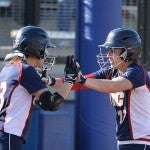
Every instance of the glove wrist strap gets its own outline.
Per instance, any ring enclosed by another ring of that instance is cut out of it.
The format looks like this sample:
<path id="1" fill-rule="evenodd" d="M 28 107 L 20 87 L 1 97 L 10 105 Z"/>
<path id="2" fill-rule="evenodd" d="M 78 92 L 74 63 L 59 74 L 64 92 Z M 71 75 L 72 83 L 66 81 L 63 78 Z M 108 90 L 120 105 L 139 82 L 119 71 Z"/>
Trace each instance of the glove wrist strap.
<path id="1" fill-rule="evenodd" d="M 55 78 L 51 78 L 51 83 L 48 85 L 51 86 L 55 85 L 56 81 L 56 79 Z"/>
<path id="2" fill-rule="evenodd" d="M 81 84 L 85 84 L 87 78 L 82 75 L 80 77 L 81 81 L 79 83 Z"/>

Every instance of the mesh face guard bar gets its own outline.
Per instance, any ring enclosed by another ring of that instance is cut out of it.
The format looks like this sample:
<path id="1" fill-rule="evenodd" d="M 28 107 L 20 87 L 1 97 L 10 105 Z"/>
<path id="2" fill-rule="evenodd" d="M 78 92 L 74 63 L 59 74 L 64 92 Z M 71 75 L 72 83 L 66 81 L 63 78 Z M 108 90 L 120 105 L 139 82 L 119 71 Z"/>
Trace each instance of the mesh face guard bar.
<path id="1" fill-rule="evenodd" d="M 110 63 L 107 55 L 109 50 L 112 50 L 112 54 L 113 52 L 112 56 L 108 56 L 111 57 L 112 57 L 115 63 L 114 55 L 115 49 L 124 49 L 124 47 L 106 47 L 106 48 L 100 45 L 99 44 L 100 52 L 96 57 L 97 57 L 97 63 L 99 64 L 100 68 L 100 70 L 105 70 L 106 68 L 109 69 L 107 68 L 112 68 L 111 64 Z M 112 67 L 114 68 L 116 67 L 124 61 L 125 61 L 125 60 L 127 56 L 127 50 L 126 50 L 122 53 L 121 54 L 121 55 L 117 56 L 122 58 L 122 61 L 117 64 L 117 63 Z"/>
<path id="2" fill-rule="evenodd" d="M 52 48 L 47 48 L 45 49 L 45 53 L 44 60 L 45 58 L 44 65 L 46 66 L 47 70 L 51 70 L 53 65 L 55 64 L 56 57 L 55 50 Z"/>

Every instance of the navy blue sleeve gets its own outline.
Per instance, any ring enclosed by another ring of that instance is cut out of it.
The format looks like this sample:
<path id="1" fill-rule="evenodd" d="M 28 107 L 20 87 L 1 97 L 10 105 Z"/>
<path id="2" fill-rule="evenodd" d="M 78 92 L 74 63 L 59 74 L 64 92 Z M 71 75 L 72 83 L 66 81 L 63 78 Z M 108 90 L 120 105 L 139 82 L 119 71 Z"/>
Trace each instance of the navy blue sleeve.
<path id="1" fill-rule="evenodd" d="M 30 94 L 32 94 L 44 88 L 46 88 L 46 87 L 45 83 L 43 83 L 40 77 L 36 71 L 34 67 L 27 65 L 23 65 L 22 71 L 22 75 L 21 84 Z"/>
<path id="2" fill-rule="evenodd" d="M 127 79 L 133 84 L 133 88 L 136 88 L 144 85 L 145 84 L 144 81 L 144 73 L 143 68 L 137 65 L 132 65 L 131 67 L 127 68 L 126 72 L 121 76 Z"/>
<path id="3" fill-rule="evenodd" d="M 93 73 L 96 79 L 110 79 L 112 74 L 112 71 L 109 67 L 109 69 L 99 70 Z"/>

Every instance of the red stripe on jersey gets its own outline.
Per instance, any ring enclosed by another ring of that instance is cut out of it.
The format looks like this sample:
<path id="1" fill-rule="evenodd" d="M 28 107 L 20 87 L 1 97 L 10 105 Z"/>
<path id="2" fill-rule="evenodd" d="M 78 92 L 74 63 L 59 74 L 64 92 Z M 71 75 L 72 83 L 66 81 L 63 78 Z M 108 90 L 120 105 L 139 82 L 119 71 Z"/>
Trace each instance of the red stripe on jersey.
<path id="1" fill-rule="evenodd" d="M 129 126 L 130 130 L 131 138 L 134 139 L 133 137 L 133 133 L 131 121 L 130 114 L 131 116 L 130 111 L 130 101 L 131 91 L 133 90 L 129 90 L 128 99 L 128 118 Z"/>

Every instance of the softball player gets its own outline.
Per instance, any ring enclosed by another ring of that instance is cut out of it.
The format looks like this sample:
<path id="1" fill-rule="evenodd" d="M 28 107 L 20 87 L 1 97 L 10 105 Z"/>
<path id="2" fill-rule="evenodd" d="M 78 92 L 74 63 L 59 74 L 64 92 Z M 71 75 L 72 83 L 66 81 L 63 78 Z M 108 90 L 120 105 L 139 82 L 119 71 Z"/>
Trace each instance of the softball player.
<path id="1" fill-rule="evenodd" d="M 75 64 L 71 64 L 73 57 L 67 59 L 67 65 L 65 68 L 65 80 L 61 88 L 55 93 L 51 93 L 48 89 L 46 84 L 42 80 L 35 68 L 43 66 L 45 60 L 50 60 L 50 65 L 53 65 L 55 60 L 55 56 L 51 54 L 53 46 L 50 41 L 50 39 L 46 31 L 40 27 L 34 26 L 25 26 L 18 31 L 16 36 L 14 40 L 13 47 L 14 52 L 7 55 L 5 59 L 9 62 L 5 65 L 0 73 L 0 150 L 23 150 L 23 145 L 26 141 L 29 133 L 30 121 L 31 113 L 33 106 L 33 102 L 36 101 L 41 108 L 47 111 L 54 111 L 59 109 L 64 101 L 68 95 L 75 80 L 76 76 L 76 68 Z M 55 80 L 51 80 L 50 77 L 48 84 L 51 85 L 55 84 Z M 51 56 L 52 57 L 48 58 L 47 53 L 50 47 L 50 51 Z"/>
<path id="2" fill-rule="evenodd" d="M 110 93 L 110 100 L 112 104 L 116 111 L 116 116 L 117 128 L 116 135 L 118 142 L 118 150 L 150 150 L 150 79 L 146 70 L 137 60 L 140 54 L 141 50 L 141 41 L 140 37 L 137 32 L 129 28 L 117 28 L 113 30 L 108 34 L 105 44 L 99 45 L 100 50 L 100 54 L 97 56 L 99 65 L 100 65 L 100 70 L 84 76 L 82 75 L 81 71 L 78 71 L 78 84 L 74 84 L 72 88 L 78 90 L 84 88 L 88 88 L 96 90 L 101 92 L 105 92 Z"/>
<path id="3" fill-rule="evenodd" d="M 81 84 L 87 87 L 98 91 L 110 93 L 110 100 L 112 104 L 116 111 L 117 130 L 116 134 L 118 142 L 118 150 L 150 150 L 150 79 L 147 72 L 142 65 L 137 62 L 137 59 L 141 51 L 141 40 L 138 34 L 134 30 L 126 28 L 118 28 L 113 30 L 109 33 L 105 43 L 103 45 L 99 45 L 100 49 L 100 54 L 96 57 L 98 57 L 98 62 L 101 67 L 101 69 L 87 76 L 89 76 L 95 79 L 87 78 L 83 76 L 80 71 L 79 75 L 79 79 Z M 111 67 L 107 67 L 102 69 L 109 61 Z M 105 48 L 107 56 L 103 54 Z M 108 57 L 108 62 L 103 61 Z"/>

